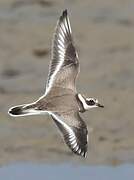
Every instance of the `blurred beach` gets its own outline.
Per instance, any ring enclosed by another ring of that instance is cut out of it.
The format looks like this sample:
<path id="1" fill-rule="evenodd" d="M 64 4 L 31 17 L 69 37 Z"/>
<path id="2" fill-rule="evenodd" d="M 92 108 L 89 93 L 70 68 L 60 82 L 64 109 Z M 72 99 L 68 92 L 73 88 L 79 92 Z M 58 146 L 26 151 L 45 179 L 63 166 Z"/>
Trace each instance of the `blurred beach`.
<path id="1" fill-rule="evenodd" d="M 30 162 L 45 163 L 70 162 L 83 163 L 87 165 L 116 165 L 134 163 L 134 112 L 133 108 L 134 104 L 134 0 L 125 0 L 89 0 L 85 1 L 77 0 L 70 0 L 66 1 L 58 0 L 0 0 L 0 165 L 2 166 L 6 164 L 18 162 Z M 81 69 L 77 83 L 77 90 L 88 97 L 96 97 L 106 107 L 103 109 L 93 109 L 81 115 L 88 127 L 94 129 L 89 133 L 88 156 L 86 160 L 72 154 L 66 145 L 65 145 L 52 120 L 49 116 L 32 116 L 17 118 L 10 117 L 7 113 L 9 108 L 18 104 L 29 103 L 38 99 L 45 91 L 45 82 L 47 78 L 48 71 L 48 67 L 51 57 L 51 45 L 54 29 L 57 21 L 62 12 L 66 7 L 68 10 L 75 44 L 78 52 Z"/>

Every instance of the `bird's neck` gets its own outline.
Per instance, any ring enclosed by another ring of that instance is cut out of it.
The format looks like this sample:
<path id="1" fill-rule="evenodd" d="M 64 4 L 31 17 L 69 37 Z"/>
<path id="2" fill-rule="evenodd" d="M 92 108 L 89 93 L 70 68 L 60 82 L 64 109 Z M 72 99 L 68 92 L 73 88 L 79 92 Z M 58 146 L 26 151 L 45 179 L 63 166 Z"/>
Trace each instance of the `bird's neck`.
<path id="1" fill-rule="evenodd" d="M 87 111 L 86 110 L 84 105 L 85 101 L 84 97 L 80 94 L 77 94 L 76 97 L 78 104 L 79 108 L 79 112 L 83 113 L 83 112 Z"/>

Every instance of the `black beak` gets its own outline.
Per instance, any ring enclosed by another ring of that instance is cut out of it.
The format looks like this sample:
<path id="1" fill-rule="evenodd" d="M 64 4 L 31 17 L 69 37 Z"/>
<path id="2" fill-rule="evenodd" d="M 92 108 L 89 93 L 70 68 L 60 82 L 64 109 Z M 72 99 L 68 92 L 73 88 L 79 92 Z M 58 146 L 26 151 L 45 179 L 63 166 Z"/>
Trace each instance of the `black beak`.
<path id="1" fill-rule="evenodd" d="M 104 108 L 104 106 L 98 103 L 97 106 L 103 108 Z"/>

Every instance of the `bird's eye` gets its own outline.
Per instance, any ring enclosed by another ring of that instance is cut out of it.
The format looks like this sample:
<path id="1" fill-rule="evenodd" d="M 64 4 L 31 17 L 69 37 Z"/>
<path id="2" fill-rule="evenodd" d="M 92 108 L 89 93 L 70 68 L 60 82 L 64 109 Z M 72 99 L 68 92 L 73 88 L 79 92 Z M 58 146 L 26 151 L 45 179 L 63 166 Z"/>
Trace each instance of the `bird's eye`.
<path id="1" fill-rule="evenodd" d="M 95 105 L 95 101 L 93 100 L 89 100 L 88 99 L 87 104 L 91 106 Z"/>

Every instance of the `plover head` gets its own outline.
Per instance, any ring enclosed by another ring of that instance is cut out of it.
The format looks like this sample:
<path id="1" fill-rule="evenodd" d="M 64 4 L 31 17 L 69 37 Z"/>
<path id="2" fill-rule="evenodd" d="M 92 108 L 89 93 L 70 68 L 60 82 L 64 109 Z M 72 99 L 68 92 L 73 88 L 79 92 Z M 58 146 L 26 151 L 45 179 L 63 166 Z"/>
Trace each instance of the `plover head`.
<path id="1" fill-rule="evenodd" d="M 103 108 L 104 106 L 99 103 L 98 104 L 98 99 L 92 98 L 86 98 L 86 101 L 85 99 L 87 106 L 90 108 L 88 109 L 95 107 L 99 107 Z"/>
<path id="2" fill-rule="evenodd" d="M 84 109 L 87 110 L 95 107 L 99 107 L 103 108 L 104 106 L 99 103 L 98 100 L 99 99 L 93 98 L 86 98 L 80 94 L 78 94 L 79 100 L 80 100 L 82 104 Z"/>

